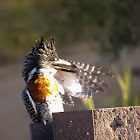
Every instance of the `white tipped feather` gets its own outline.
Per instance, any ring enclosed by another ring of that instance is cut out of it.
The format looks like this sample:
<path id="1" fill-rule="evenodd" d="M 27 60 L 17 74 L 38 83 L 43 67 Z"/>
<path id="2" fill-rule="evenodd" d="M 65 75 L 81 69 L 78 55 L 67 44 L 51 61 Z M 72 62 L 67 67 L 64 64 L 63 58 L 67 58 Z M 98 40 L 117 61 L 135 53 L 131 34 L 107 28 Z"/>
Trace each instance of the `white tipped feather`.
<path id="1" fill-rule="evenodd" d="M 26 81 L 30 81 L 32 78 L 34 74 L 35 73 L 37 68 L 36 67 L 34 68 L 29 72 L 28 76 L 28 80 Z"/>
<path id="2" fill-rule="evenodd" d="M 93 66 L 90 72 L 90 74 L 94 71 L 95 67 L 96 66 Z"/>
<path id="3" fill-rule="evenodd" d="M 84 71 L 88 71 L 89 67 L 89 64 L 87 64 L 86 69 L 85 67 Z"/>
<path id="4" fill-rule="evenodd" d="M 34 109 L 37 115 L 37 113 L 36 106 L 31 96 L 30 95 L 29 91 L 26 89 L 26 92 L 28 96 L 30 101 L 31 101 L 31 105 L 32 104 Z"/>

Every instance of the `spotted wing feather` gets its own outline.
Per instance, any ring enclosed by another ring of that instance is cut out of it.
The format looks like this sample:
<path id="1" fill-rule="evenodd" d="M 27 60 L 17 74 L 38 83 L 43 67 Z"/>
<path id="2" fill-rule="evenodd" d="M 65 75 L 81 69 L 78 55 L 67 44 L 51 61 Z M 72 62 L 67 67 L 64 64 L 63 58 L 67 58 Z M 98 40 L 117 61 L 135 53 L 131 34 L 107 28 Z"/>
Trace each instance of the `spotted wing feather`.
<path id="1" fill-rule="evenodd" d="M 92 67 L 92 65 L 76 62 L 70 62 L 75 65 L 79 71 L 77 74 L 77 77 L 79 81 L 82 86 L 83 91 L 81 91 L 87 94 L 89 92 L 90 95 L 92 91 L 93 92 L 107 92 L 104 89 L 104 87 L 109 87 L 109 85 L 102 80 L 98 78 L 95 74 L 101 74 L 106 76 L 110 76 L 113 77 L 113 76 L 110 70 L 104 69 L 104 68 L 93 65 Z"/>
<path id="2" fill-rule="evenodd" d="M 33 122 L 41 122 L 41 119 L 39 115 L 38 114 L 36 106 L 34 102 L 31 98 L 32 97 L 28 94 L 28 90 L 25 88 L 23 91 L 22 96 L 22 100 L 23 98 L 24 103 L 29 114 L 31 119 L 32 119 Z"/>
<path id="3" fill-rule="evenodd" d="M 43 122 L 44 124 L 44 121 L 53 119 L 51 118 L 51 114 L 49 113 L 50 111 L 47 104 L 45 103 L 34 102 L 31 96 L 30 95 L 30 94 L 27 88 L 26 87 L 23 91 L 22 96 L 22 100 L 23 98 L 24 103 L 29 114 L 31 119 L 32 119 L 33 122 Z"/>
<path id="4" fill-rule="evenodd" d="M 91 65 L 78 62 L 77 62 L 69 61 L 77 67 L 77 68 L 83 72 L 87 73 L 87 74 L 91 75 L 97 73 L 95 74 L 100 74 L 108 76 L 113 77 L 113 76 L 110 70 L 108 70 L 99 66 Z"/>
<path id="5" fill-rule="evenodd" d="M 66 93 L 67 93 L 72 96 L 82 98 L 87 98 L 85 99 L 92 97 L 92 93 L 95 92 L 105 92 L 104 87 L 109 87 L 109 85 L 107 84 L 102 80 L 98 78 L 98 77 L 94 75 L 100 73 L 104 75 L 111 76 L 112 78 L 112 76 L 111 72 L 107 70 L 100 67 L 88 65 L 83 63 L 68 61 L 72 64 L 75 65 L 76 69 L 76 72 L 62 71 L 58 71 L 55 76 L 55 77 L 62 85 Z M 60 77 L 62 78 L 57 78 Z"/>
<path id="6" fill-rule="evenodd" d="M 63 100 L 63 104 L 71 106 L 74 106 L 74 103 L 70 94 L 66 93 L 63 95 L 60 93 L 62 100 Z"/>

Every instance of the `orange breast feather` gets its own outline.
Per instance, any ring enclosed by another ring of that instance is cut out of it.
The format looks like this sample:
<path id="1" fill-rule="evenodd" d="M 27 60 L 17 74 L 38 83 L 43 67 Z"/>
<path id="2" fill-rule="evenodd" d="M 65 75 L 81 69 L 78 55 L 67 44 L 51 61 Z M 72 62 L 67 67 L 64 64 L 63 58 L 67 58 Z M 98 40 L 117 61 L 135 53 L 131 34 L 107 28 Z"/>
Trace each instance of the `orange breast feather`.
<path id="1" fill-rule="evenodd" d="M 45 103 L 46 102 L 46 98 L 50 95 L 56 94 L 56 91 L 58 91 L 58 88 L 55 80 L 54 84 L 50 84 L 52 83 L 47 79 L 49 78 L 45 77 L 42 76 L 40 77 L 33 82 L 35 83 L 28 84 L 28 89 L 30 92 L 31 96 L 35 102 Z"/>

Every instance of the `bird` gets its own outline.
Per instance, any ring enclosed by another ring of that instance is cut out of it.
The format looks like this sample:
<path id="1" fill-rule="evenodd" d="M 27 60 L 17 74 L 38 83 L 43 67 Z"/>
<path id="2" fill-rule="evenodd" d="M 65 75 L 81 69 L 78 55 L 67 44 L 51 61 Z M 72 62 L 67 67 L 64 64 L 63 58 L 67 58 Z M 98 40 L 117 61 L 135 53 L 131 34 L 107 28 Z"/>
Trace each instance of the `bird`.
<path id="1" fill-rule="evenodd" d="M 92 97 L 92 93 L 102 92 L 106 92 L 104 87 L 109 87 L 109 85 L 97 76 L 100 75 L 98 74 L 113 77 L 113 75 L 110 70 L 108 70 L 99 66 L 92 65 L 86 64 L 79 62 L 71 61 L 59 58 L 56 52 L 54 36 L 53 38 L 52 36 L 50 41 L 46 41 L 42 36 L 35 41 L 35 46 L 31 48 L 31 50 L 25 57 L 23 66 L 22 71 L 22 75 L 26 84 L 25 88 L 22 93 L 22 98 L 26 108 L 32 121 L 36 123 L 40 122 L 46 125 L 48 123 L 53 121 L 52 117 L 52 113 L 60 112 L 64 112 L 63 104 L 71 106 L 74 106 L 74 103 L 72 97 L 76 97 L 81 98 L 88 99 Z"/>

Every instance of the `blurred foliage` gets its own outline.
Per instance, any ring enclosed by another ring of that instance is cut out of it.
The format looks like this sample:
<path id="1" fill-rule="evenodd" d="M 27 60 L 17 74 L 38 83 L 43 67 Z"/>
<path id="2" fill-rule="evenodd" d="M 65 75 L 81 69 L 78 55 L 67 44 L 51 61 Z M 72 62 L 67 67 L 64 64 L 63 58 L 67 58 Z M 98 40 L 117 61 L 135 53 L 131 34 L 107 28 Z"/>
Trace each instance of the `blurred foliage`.
<path id="1" fill-rule="evenodd" d="M 130 92 L 131 78 L 132 72 L 130 67 L 128 68 L 124 68 L 123 73 L 123 78 L 115 69 L 115 73 L 114 73 L 120 87 L 122 95 L 122 105 L 124 106 L 128 106 L 129 104 L 130 96 Z"/>
<path id="2" fill-rule="evenodd" d="M 88 99 L 84 99 L 82 98 L 81 100 L 85 108 L 85 109 L 90 110 L 96 109 L 95 108 L 95 107 L 93 98 Z"/>
<path id="3" fill-rule="evenodd" d="M 133 97 L 131 103 L 132 101 L 134 106 L 139 106 L 140 104 L 140 93 L 135 93 L 137 94 Z"/>
<path id="4" fill-rule="evenodd" d="M 23 56 L 34 42 L 35 39 L 41 36 L 44 36 L 49 39 L 53 35 L 56 39 L 56 45 L 62 47 L 69 43 L 72 43 L 76 41 L 85 41 L 92 40 L 97 41 L 100 45 L 99 50 L 104 53 L 107 52 L 112 54 L 112 52 L 114 56 L 119 56 L 119 53 L 122 48 L 126 47 L 130 49 L 136 47 L 139 42 L 140 34 L 140 1 L 136 0 L 120 1 L 122 0 L 108 0 L 104 2 L 96 0 L 78 0 L 74 1 L 68 0 L 67 1 L 63 0 L 51 0 L 53 1 L 45 0 L 26 0 L 22 1 L 14 0 L 6 0 L 0 2 L 0 28 L 1 26 L 0 35 L 0 39 L 1 45 L 0 50 L 0 59 L 1 61 L 15 57 Z"/>
<path id="5" fill-rule="evenodd" d="M 125 107 L 128 106 L 136 106 L 140 105 L 140 94 L 138 93 L 134 93 L 130 95 L 131 80 L 132 78 L 132 68 L 130 67 L 124 67 L 123 72 L 123 76 L 120 75 L 117 71 L 118 70 L 114 70 L 114 73 L 117 80 L 120 88 L 121 89 L 122 99 L 121 97 L 122 101 L 121 99 L 121 105 Z M 116 97 L 117 101 L 118 103 L 118 100 Z M 115 100 L 114 101 L 115 103 Z"/>

